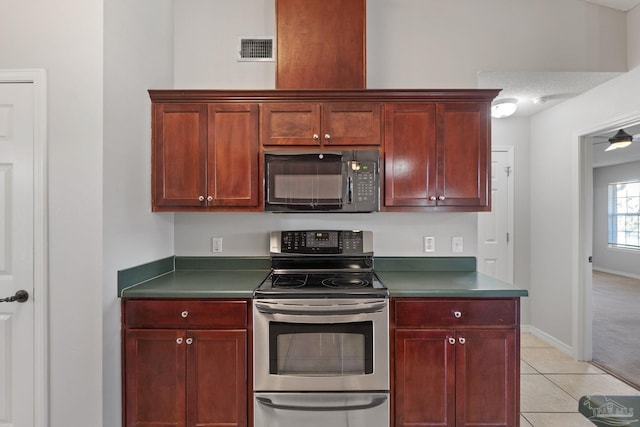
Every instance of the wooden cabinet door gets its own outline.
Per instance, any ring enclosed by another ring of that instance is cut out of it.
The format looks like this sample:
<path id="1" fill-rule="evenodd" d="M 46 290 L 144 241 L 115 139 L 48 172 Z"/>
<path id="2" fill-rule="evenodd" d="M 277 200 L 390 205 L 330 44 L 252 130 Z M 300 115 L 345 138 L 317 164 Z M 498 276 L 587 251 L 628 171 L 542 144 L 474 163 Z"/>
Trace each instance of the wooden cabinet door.
<path id="1" fill-rule="evenodd" d="M 196 207 L 202 204 L 198 197 L 206 197 L 206 160 L 207 138 L 207 107 L 203 104 L 154 104 L 154 116 L 152 162 L 152 183 L 153 207 Z"/>
<path id="2" fill-rule="evenodd" d="M 436 186 L 436 105 L 432 103 L 420 104 L 391 104 L 385 105 L 385 171 L 384 202 L 385 206 L 396 207 L 418 207 L 435 206 Z"/>
<path id="3" fill-rule="evenodd" d="M 366 89 L 366 23 L 366 0 L 276 0 L 277 54 L 276 89 Z"/>
<path id="4" fill-rule="evenodd" d="M 395 396 L 395 427 L 422 426 L 455 426 L 455 383 L 456 379 L 455 368 L 455 345 L 449 341 L 455 337 L 454 330 L 442 329 L 405 329 L 395 331 L 395 383 L 393 392 Z"/>
<path id="5" fill-rule="evenodd" d="M 185 331 L 160 329 L 150 330 L 132 329 L 125 332 L 124 388 L 125 392 L 125 427 L 149 427 L 153 426 L 174 427 L 185 427 L 186 412 L 185 403 L 186 378 L 185 361 Z"/>
<path id="6" fill-rule="evenodd" d="M 208 109 L 207 190 L 207 207 L 259 207 L 261 182 L 258 169 L 259 146 L 258 133 L 259 113 L 257 104 L 209 104 Z"/>
<path id="7" fill-rule="evenodd" d="M 266 103 L 261 106 L 261 140 L 263 146 L 362 146 L 366 145 L 377 146 L 381 145 L 381 105 L 376 103 L 331 103 L 327 104 L 309 103 Z"/>
<path id="8" fill-rule="evenodd" d="M 490 126 L 489 109 L 487 105 L 482 103 L 447 103 L 438 105 L 437 115 L 438 119 L 437 128 L 438 146 L 437 161 L 438 165 L 437 190 L 438 206 L 463 206 L 483 208 L 477 210 L 490 210 L 490 201 L 488 179 L 490 175 Z"/>
<path id="9" fill-rule="evenodd" d="M 466 330 L 457 332 L 456 342 L 456 396 L 457 416 L 456 427 L 506 427 L 516 425 L 519 414 L 519 396 L 517 383 L 519 379 L 519 365 L 517 343 L 515 330 Z"/>
<path id="10" fill-rule="evenodd" d="M 189 330 L 187 334 L 187 388 L 187 427 L 212 427 L 216 426 L 233 427 L 243 427 L 247 425 L 247 330 Z"/>
<path id="11" fill-rule="evenodd" d="M 316 103 L 266 103 L 261 106 L 261 129 L 260 133 L 262 146 L 319 146 L 321 142 L 320 137 L 320 105 Z"/>
<path id="12" fill-rule="evenodd" d="M 381 143 L 381 109 L 380 104 L 372 103 L 335 103 L 331 104 L 323 104 L 322 109 L 322 116 L 321 137 L 323 145 L 350 145 L 357 146 L 364 145 L 379 146 Z"/>

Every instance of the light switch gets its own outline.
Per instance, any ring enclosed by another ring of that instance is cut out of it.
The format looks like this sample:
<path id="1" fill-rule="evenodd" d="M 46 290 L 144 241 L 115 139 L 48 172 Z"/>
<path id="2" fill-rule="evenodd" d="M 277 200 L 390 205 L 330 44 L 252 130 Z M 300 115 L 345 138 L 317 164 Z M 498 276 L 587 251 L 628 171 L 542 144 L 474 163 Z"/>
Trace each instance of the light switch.
<path id="1" fill-rule="evenodd" d="M 423 241 L 424 247 L 424 252 L 435 252 L 435 237 L 433 236 L 424 236 L 424 243 Z"/>
<path id="2" fill-rule="evenodd" d="M 212 252 L 217 253 L 223 252 L 222 251 L 222 237 L 212 237 Z"/>
<path id="3" fill-rule="evenodd" d="M 461 236 L 456 236 L 452 237 L 452 253 L 463 253 L 463 237 Z"/>

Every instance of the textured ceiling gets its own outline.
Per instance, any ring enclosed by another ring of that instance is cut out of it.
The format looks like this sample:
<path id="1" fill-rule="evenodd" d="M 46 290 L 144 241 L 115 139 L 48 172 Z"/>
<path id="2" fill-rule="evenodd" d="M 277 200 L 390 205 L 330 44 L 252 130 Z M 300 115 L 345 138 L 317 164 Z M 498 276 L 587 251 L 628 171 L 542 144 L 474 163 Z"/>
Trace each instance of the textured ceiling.
<path id="1" fill-rule="evenodd" d="M 625 12 L 630 10 L 639 5 L 640 5 L 640 0 L 585 0 L 585 1 L 620 10 Z"/>
<path id="2" fill-rule="evenodd" d="M 478 88 L 501 88 L 502 90 L 496 98 L 498 100 L 506 98 L 514 98 L 518 100 L 518 109 L 514 116 L 519 117 L 530 116 L 554 105 L 584 92 L 622 74 L 615 72 L 512 72 L 488 71 L 478 73 Z"/>

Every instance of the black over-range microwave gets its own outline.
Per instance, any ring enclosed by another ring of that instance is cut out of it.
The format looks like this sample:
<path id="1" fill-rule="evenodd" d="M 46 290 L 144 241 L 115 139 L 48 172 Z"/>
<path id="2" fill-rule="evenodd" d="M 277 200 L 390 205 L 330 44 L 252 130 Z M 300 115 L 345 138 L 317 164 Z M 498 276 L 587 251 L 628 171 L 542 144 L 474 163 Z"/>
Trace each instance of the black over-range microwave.
<path id="1" fill-rule="evenodd" d="M 264 157 L 265 185 L 265 211 L 288 212 L 373 212 L 379 210 L 379 150 L 350 150 L 348 151 L 313 151 L 295 152 L 289 151 L 265 152 Z"/>

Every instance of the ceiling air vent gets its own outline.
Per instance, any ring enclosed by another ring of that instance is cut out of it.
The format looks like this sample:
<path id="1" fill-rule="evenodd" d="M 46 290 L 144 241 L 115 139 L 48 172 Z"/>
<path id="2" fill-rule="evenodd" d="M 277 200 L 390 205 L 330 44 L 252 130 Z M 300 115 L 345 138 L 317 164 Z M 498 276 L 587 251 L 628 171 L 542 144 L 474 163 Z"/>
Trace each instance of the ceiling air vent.
<path id="1" fill-rule="evenodd" d="M 251 38 L 239 38 L 239 52 L 238 61 L 275 61 L 274 52 L 274 37 L 253 37 Z"/>

